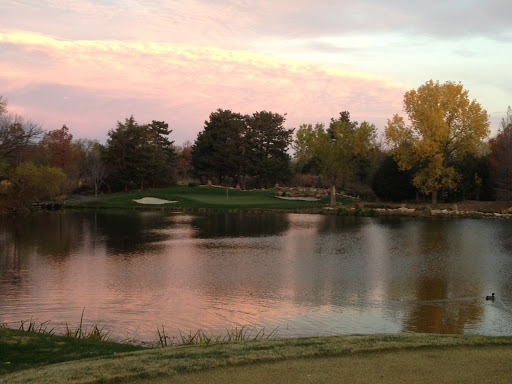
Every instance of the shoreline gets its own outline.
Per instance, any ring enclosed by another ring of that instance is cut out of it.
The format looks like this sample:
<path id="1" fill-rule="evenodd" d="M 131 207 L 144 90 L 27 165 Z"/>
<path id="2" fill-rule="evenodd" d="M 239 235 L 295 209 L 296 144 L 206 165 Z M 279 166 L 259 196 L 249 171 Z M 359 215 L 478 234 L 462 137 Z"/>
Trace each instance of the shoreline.
<path id="1" fill-rule="evenodd" d="M 34 209 L 58 210 L 63 209 L 95 209 L 150 210 L 192 213 L 286 213 L 325 214 L 345 216 L 393 216 L 416 217 L 459 217 L 512 219 L 512 201 L 463 201 L 455 203 L 440 203 L 433 205 L 427 202 L 375 202 L 365 201 L 343 194 L 337 195 L 337 206 L 329 206 L 330 199 L 325 191 L 314 188 L 280 188 L 245 191 L 215 186 L 209 187 L 198 187 L 178 186 L 176 187 L 144 190 L 101 195 L 97 197 L 81 195 L 73 195 L 67 200 L 41 202 L 32 204 Z"/>
<path id="2" fill-rule="evenodd" d="M 446 218 L 497 219 L 512 219 L 512 213 L 506 212 L 490 212 L 466 209 L 430 208 L 428 205 L 421 207 L 408 206 L 381 208 L 382 204 L 366 203 L 362 203 L 358 206 L 348 207 L 340 203 L 335 207 L 328 206 L 309 208 L 271 208 L 249 207 L 195 207 L 152 205 L 128 206 L 115 206 L 98 204 L 90 205 L 71 203 L 68 204 L 64 203 L 55 208 L 54 207 L 46 209 L 42 206 L 40 210 L 64 210 L 68 209 L 85 210 L 128 210 L 151 211 L 163 211 L 177 213 L 195 213 L 199 214 L 208 213 L 230 213 L 228 214 L 245 213 L 259 214 L 266 213 L 287 213 L 310 214 L 319 214 L 343 216 L 382 217 L 421 217 L 425 218 L 432 217 Z"/>

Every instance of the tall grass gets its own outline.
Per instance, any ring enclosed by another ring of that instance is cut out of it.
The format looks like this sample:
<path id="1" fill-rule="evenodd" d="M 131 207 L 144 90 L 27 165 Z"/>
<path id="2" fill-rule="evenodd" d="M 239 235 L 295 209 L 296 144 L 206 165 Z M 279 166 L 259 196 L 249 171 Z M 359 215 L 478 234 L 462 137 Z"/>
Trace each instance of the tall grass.
<path id="1" fill-rule="evenodd" d="M 106 330 L 104 326 L 100 326 L 99 322 L 94 323 L 90 326 L 85 326 L 83 321 L 85 308 L 81 314 L 79 325 L 75 328 L 68 325 L 68 323 L 65 323 L 65 329 L 62 336 L 78 339 L 85 339 L 101 341 L 108 341 L 111 335 L 111 331 Z M 35 319 L 31 318 L 30 320 L 21 320 L 18 330 L 27 332 L 31 332 L 52 335 L 54 335 L 56 331 L 56 327 L 50 328 L 50 321 L 39 322 Z"/>
<path id="2" fill-rule="evenodd" d="M 93 323 L 90 328 L 84 326 L 83 321 L 84 313 L 85 309 L 83 309 L 78 327 L 74 329 L 69 327 L 67 323 L 65 324 L 66 328 L 64 336 L 73 338 L 82 339 L 87 339 L 101 341 L 107 341 L 110 337 L 111 333 L 110 331 L 106 331 L 104 326 L 99 327 L 99 322 Z"/>
<path id="3" fill-rule="evenodd" d="M 38 333 L 53 335 L 54 333 L 55 327 L 48 329 L 49 327 L 50 321 L 45 321 L 38 324 L 36 319 L 31 318 L 31 319 L 27 321 L 21 320 L 20 322 L 20 326 L 18 329 L 22 331 Z"/>
<path id="4" fill-rule="evenodd" d="M 278 328 L 276 328 L 269 333 L 266 332 L 264 328 L 259 330 L 247 326 L 237 327 L 230 329 L 226 329 L 225 334 L 214 334 L 212 331 L 206 332 L 200 329 L 194 332 L 184 333 L 180 332 L 179 337 L 167 335 L 162 324 L 162 329 L 157 328 L 159 346 L 164 347 L 182 345 L 208 345 L 218 343 L 230 343 L 244 341 L 254 341 L 270 339 L 275 339 L 277 336 L 277 332 Z"/>

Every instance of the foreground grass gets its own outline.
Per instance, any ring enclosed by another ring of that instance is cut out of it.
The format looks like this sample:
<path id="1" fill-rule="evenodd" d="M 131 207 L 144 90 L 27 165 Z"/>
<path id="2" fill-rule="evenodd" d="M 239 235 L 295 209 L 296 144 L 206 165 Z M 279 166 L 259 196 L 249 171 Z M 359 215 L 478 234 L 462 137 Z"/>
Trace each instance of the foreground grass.
<path id="1" fill-rule="evenodd" d="M 163 207 L 176 208 L 192 208 L 196 209 L 203 208 L 232 209 L 297 209 L 320 208 L 328 204 L 328 199 L 313 202 L 307 201 L 289 200 L 285 200 L 277 198 L 272 190 L 252 191 L 238 191 L 234 189 L 230 189 L 218 187 L 198 187 L 178 186 L 178 187 L 129 192 L 125 193 L 118 193 L 100 196 L 98 201 L 85 203 L 67 204 L 68 206 L 83 207 L 124 208 L 150 208 L 151 206 L 139 204 L 132 200 L 148 197 L 152 197 L 159 198 L 171 201 L 177 201 L 177 203 L 158 205 L 157 208 Z"/>
<path id="2" fill-rule="evenodd" d="M 140 350 L 143 348 L 127 344 L 123 344 L 100 341 L 79 339 L 68 337 L 57 336 L 49 334 L 15 330 L 4 328 L 0 328 L 0 375 L 31 368 L 63 362 L 101 356 L 110 355 L 132 351 Z"/>
<path id="3" fill-rule="evenodd" d="M 202 346 L 185 346 L 142 350 L 120 353 L 113 351 L 104 356 L 56 364 L 52 361 L 46 361 L 48 365 L 16 372 L 0 376 L 0 383 L 50 382 L 55 383 L 94 383 L 117 382 L 129 383 L 202 382 L 342 382 L 341 378 L 346 377 L 348 382 L 404 382 L 432 381 L 431 372 L 453 378 L 445 382 L 491 382 L 483 380 L 473 381 L 454 379 L 458 375 L 468 374 L 493 378 L 492 382 L 509 382 L 512 378 L 512 366 L 508 363 L 512 357 L 512 337 L 491 337 L 460 335 L 431 335 L 400 334 L 396 335 L 368 335 L 271 340 Z M 13 361 L 17 356 L 11 354 L 10 336 L 6 343 L 2 334 L 2 354 L 1 361 L 3 365 L 7 356 Z M 59 347 L 54 343 L 45 350 L 38 350 L 41 355 L 57 354 Z M 45 336 L 36 334 L 26 335 L 30 338 Z M 395 381 L 379 380 L 394 377 Z"/>

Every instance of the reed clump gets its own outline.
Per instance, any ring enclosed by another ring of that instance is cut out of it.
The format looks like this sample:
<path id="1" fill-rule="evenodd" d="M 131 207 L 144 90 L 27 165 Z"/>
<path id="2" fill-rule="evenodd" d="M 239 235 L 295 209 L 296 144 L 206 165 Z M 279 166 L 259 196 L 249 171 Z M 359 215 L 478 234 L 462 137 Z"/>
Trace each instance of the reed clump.
<path id="1" fill-rule="evenodd" d="M 85 308 L 81 315 L 80 322 L 77 328 L 74 329 L 69 327 L 67 323 L 65 325 L 66 329 L 64 335 L 66 337 L 81 339 L 86 339 L 100 341 L 106 341 L 110 338 L 111 332 L 106 330 L 105 331 L 105 326 L 100 326 L 98 322 L 92 324 L 90 328 L 83 325 L 83 320 Z"/>
<path id="2" fill-rule="evenodd" d="M 179 337 L 167 335 L 162 324 L 162 328 L 157 328 L 159 346 L 163 347 L 183 345 L 207 345 L 219 343 L 231 343 L 245 341 L 253 341 L 273 339 L 277 338 L 277 328 L 268 333 L 263 328 L 259 330 L 255 328 L 247 326 L 238 327 L 227 329 L 225 333 L 221 334 L 214 334 L 212 331 L 206 332 L 200 329 L 194 332 L 184 333 L 180 332 Z"/>
<path id="3" fill-rule="evenodd" d="M 38 333 L 53 335 L 54 333 L 55 327 L 49 329 L 50 321 L 45 321 L 38 324 L 37 319 L 35 319 L 31 318 L 31 319 L 27 321 L 21 320 L 20 323 L 18 330 L 22 331 Z"/>
<path id="4" fill-rule="evenodd" d="M 62 334 L 66 337 L 78 339 L 84 339 L 100 341 L 108 341 L 111 335 L 111 331 L 105 329 L 105 326 L 101 326 L 99 322 L 94 323 L 88 327 L 84 323 L 84 309 L 81 314 L 79 325 L 75 328 L 68 325 L 68 323 L 65 323 L 65 328 Z M 55 335 L 57 327 L 50 327 L 50 321 L 37 322 L 39 321 L 36 319 L 32 318 L 29 320 L 21 320 L 18 330 L 28 332 L 38 333 L 50 335 Z"/>

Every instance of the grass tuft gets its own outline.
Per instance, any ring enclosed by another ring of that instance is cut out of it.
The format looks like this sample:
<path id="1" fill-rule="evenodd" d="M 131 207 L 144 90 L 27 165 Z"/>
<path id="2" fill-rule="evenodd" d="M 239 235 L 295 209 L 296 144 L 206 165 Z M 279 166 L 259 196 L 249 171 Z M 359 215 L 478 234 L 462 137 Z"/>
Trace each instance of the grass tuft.
<path id="1" fill-rule="evenodd" d="M 184 345 L 208 345 L 222 343 L 234 343 L 244 341 L 254 341 L 274 339 L 277 337 L 277 332 L 278 328 L 276 328 L 269 333 L 266 332 L 264 328 L 259 330 L 246 326 L 238 328 L 226 329 L 225 334 L 215 334 L 211 331 L 207 332 L 201 329 L 194 332 L 184 333 L 180 332 L 178 337 L 172 336 L 172 337 L 166 334 L 163 324 L 161 328 L 157 327 L 158 340 L 157 344 L 161 347 L 166 347 Z"/>
<path id="2" fill-rule="evenodd" d="M 48 329 L 50 322 L 51 321 L 45 321 L 38 324 L 37 323 L 37 319 L 35 319 L 35 321 L 32 317 L 31 319 L 27 321 L 21 320 L 20 322 L 20 326 L 17 330 L 28 332 L 40 333 L 44 334 L 53 335 L 54 333 L 55 327 Z"/>
<path id="3" fill-rule="evenodd" d="M 76 329 L 71 329 L 66 322 L 65 326 L 66 328 L 64 335 L 66 337 L 74 338 L 79 339 L 87 339 L 99 341 L 106 341 L 110 339 L 111 332 L 106 330 L 104 326 L 100 327 L 99 322 L 94 323 L 90 328 L 84 326 L 83 321 L 85 307 L 82 312 L 79 325 Z"/>

